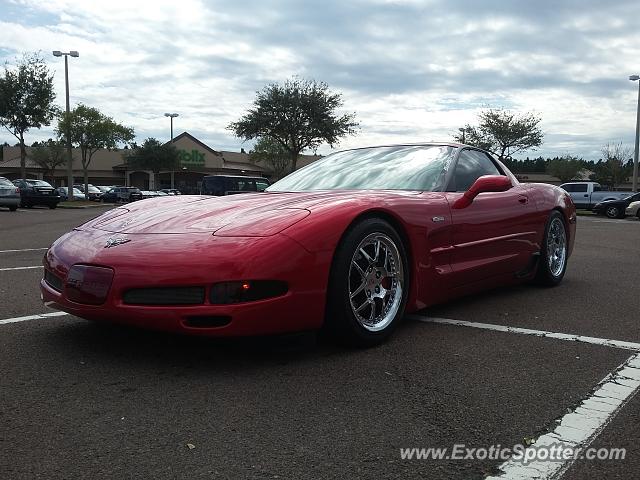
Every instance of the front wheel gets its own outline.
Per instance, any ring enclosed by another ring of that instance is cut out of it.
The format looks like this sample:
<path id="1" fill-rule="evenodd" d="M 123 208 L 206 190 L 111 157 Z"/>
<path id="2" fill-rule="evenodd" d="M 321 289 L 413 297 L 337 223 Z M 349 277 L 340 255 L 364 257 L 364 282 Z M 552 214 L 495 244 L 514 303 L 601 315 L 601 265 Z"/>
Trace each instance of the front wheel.
<path id="1" fill-rule="evenodd" d="M 536 278 L 537 283 L 547 286 L 557 286 L 562 280 L 566 271 L 568 252 L 568 245 L 566 224 L 562 213 L 554 209 L 549 217 L 546 225 L 542 248 Z"/>
<path id="2" fill-rule="evenodd" d="M 18 207 L 16 206 L 10 206 L 9 209 L 11 212 L 15 212 L 16 211 Z"/>
<path id="3" fill-rule="evenodd" d="M 619 218 L 620 216 L 620 210 L 619 208 L 614 206 L 609 206 L 611 207 L 607 207 L 605 211 L 605 215 L 609 218 Z"/>
<path id="4" fill-rule="evenodd" d="M 353 345 L 364 347 L 372 346 L 382 342 L 390 336 L 404 312 L 407 297 L 409 273 L 405 249 L 402 240 L 394 228 L 382 219 L 370 218 L 357 223 L 348 230 L 336 251 L 330 277 L 327 302 L 327 313 L 326 324 L 338 339 Z"/>
<path id="5" fill-rule="evenodd" d="M 55 209 L 57 208 L 57 204 L 52 204 L 48 205 L 49 209 Z"/>

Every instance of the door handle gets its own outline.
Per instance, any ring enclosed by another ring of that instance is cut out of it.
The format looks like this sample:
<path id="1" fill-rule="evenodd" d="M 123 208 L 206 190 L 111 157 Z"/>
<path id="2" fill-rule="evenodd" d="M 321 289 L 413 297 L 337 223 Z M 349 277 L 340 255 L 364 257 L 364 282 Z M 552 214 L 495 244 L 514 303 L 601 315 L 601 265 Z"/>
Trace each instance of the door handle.
<path id="1" fill-rule="evenodd" d="M 528 198 L 526 197 L 521 197 L 518 199 L 519 203 L 524 204 L 528 203 Z"/>
<path id="2" fill-rule="evenodd" d="M 588 197 L 588 194 L 585 194 L 582 196 L 587 197 Z"/>

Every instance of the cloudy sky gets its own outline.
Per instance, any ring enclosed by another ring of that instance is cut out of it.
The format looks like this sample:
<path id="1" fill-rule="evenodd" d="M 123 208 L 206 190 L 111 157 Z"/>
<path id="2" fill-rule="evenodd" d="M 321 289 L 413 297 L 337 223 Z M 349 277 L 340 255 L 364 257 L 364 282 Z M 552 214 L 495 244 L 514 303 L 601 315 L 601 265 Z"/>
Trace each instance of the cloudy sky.
<path id="1" fill-rule="evenodd" d="M 465 122 L 473 123 L 478 111 L 487 107 L 502 107 L 518 111 L 533 111 L 541 115 L 545 139 L 543 147 L 529 155 L 575 154 L 597 160 L 601 146 L 607 142 L 633 143 L 638 85 L 627 80 L 630 74 L 640 73 L 640 3 L 636 0 L 366 0 L 171 0 L 0 0 L 0 61 L 13 63 L 22 52 L 41 51 L 55 73 L 58 104 L 64 105 L 64 61 L 51 55 L 51 50 L 78 50 L 81 57 L 70 59 L 71 102 L 95 106 L 118 121 L 134 127 L 139 141 L 150 136 L 169 140 L 169 122 L 163 112 L 179 112 L 173 128 L 176 134 L 186 130 L 216 149 L 231 150 L 250 148 L 224 127 L 241 116 L 263 85 L 296 75 L 326 81 L 332 90 L 343 93 L 345 111 L 355 112 L 361 124 L 359 135 L 343 140 L 341 148 L 393 142 L 448 140 Z M 27 143 L 52 135 L 52 128 L 28 133 Z M 16 142 L 6 131 L 0 133 L 0 142 Z"/>

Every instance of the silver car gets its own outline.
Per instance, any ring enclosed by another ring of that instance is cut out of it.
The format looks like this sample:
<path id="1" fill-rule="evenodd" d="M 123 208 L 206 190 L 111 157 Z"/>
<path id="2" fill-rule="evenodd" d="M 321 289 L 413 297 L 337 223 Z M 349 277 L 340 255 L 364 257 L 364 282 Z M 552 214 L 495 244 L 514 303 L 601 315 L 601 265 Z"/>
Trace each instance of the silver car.
<path id="1" fill-rule="evenodd" d="M 0 207 L 8 207 L 10 211 L 16 211 L 20 203 L 21 198 L 19 188 L 17 187 L 10 181 L 4 177 L 0 177 Z"/>

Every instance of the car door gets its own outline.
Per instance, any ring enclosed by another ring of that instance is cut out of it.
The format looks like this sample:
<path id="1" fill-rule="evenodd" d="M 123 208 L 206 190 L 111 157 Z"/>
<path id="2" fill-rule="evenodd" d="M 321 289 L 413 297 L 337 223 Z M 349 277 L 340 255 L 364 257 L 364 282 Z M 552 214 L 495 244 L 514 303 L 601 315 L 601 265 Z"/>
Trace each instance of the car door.
<path id="1" fill-rule="evenodd" d="M 527 187 L 512 179 L 514 186 L 505 192 L 485 192 L 476 196 L 470 205 L 464 208 L 451 208 L 454 204 L 481 175 L 505 175 L 500 166 L 488 155 L 482 151 L 467 149 L 460 153 L 446 192 L 446 196 L 451 209 L 452 225 L 452 242 L 451 263 L 454 285 L 458 286 L 478 282 L 494 276 L 517 273 L 526 270 L 532 259 L 532 255 L 536 250 L 536 209 L 534 200 L 530 200 Z"/>
<path id="2" fill-rule="evenodd" d="M 584 183 L 583 184 L 577 183 L 572 185 L 572 189 L 570 193 L 571 196 L 576 208 L 588 208 L 590 205 L 590 196 L 588 192 L 588 184 Z"/>

